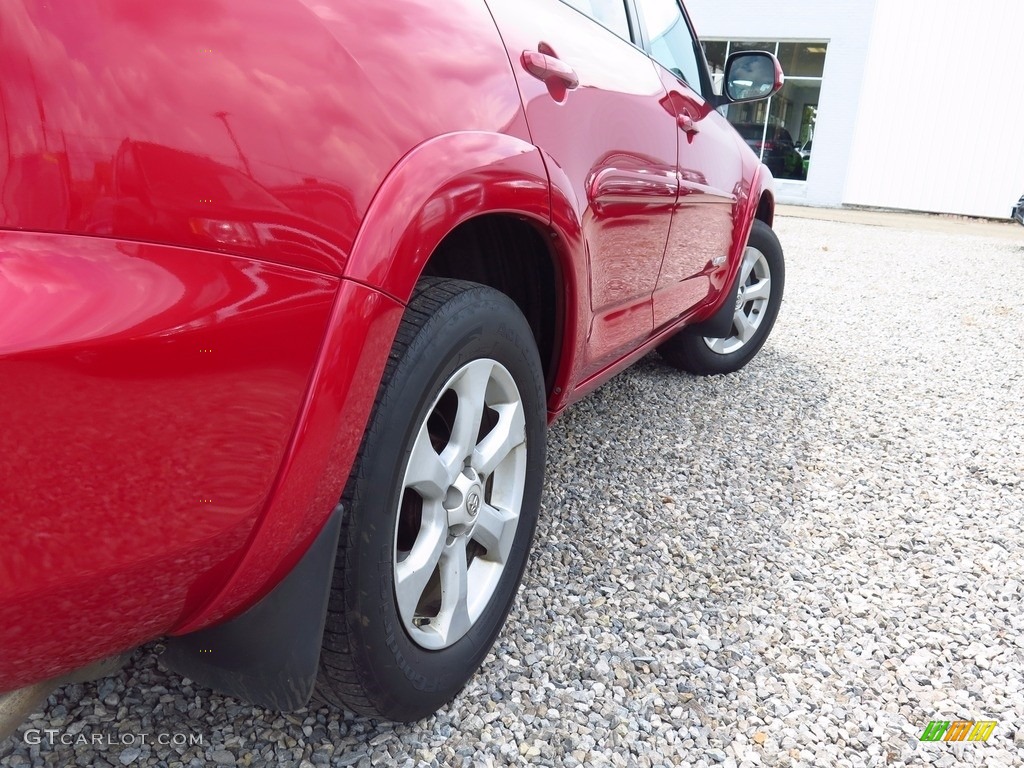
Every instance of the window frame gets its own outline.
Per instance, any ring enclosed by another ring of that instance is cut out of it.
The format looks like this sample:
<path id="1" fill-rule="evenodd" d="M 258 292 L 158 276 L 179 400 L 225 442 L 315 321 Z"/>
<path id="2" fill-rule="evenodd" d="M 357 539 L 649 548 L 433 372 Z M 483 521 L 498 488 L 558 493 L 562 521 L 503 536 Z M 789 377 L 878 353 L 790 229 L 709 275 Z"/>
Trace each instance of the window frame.
<path id="1" fill-rule="evenodd" d="M 576 7 L 567 0 L 555 0 L 580 15 L 581 17 L 614 35 L 615 37 L 628 43 L 639 50 L 646 52 L 640 42 L 641 33 L 632 0 L 622 0 L 625 12 L 627 26 L 629 30 L 629 38 L 624 38 L 616 31 L 610 28 L 597 19 Z"/>
<path id="2" fill-rule="evenodd" d="M 685 6 L 678 0 L 674 0 L 676 6 L 682 16 L 690 37 L 697 61 L 700 83 L 698 88 L 682 79 L 655 59 L 652 54 L 651 42 L 641 21 L 641 17 L 635 0 L 626 0 L 631 27 L 639 38 L 638 44 L 656 66 L 669 74 L 684 86 L 706 101 L 713 104 L 715 100 L 706 59 L 701 39 L 696 33 L 693 25 Z"/>

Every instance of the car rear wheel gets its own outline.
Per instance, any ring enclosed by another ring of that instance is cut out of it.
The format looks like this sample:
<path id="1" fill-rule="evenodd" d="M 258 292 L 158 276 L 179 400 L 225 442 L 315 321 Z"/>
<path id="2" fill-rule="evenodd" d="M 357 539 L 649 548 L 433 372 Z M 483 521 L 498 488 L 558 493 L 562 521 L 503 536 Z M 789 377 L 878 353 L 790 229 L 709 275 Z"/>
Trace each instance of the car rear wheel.
<path id="1" fill-rule="evenodd" d="M 763 222 L 755 220 L 743 257 L 738 276 L 739 286 L 735 302 L 730 335 L 722 338 L 703 337 L 694 331 L 685 329 L 660 345 L 659 352 L 665 361 L 682 370 L 703 375 L 731 373 L 745 366 L 760 350 L 772 329 L 782 300 L 785 277 L 785 266 L 781 246 L 773 230 Z"/>
<path id="2" fill-rule="evenodd" d="M 403 721 L 422 719 L 454 697 L 482 662 L 505 621 L 524 570 L 540 504 L 545 452 L 545 405 L 541 365 L 530 327 L 513 302 L 501 293 L 475 283 L 425 277 L 404 314 L 357 462 L 343 497 L 345 513 L 317 683 L 317 698 L 365 714 Z"/>

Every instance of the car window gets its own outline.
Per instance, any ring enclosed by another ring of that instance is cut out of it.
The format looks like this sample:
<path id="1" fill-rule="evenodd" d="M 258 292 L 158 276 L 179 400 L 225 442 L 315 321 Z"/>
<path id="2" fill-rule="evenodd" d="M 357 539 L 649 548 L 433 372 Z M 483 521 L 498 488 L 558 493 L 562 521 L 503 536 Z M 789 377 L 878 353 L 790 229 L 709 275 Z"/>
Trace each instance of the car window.
<path id="1" fill-rule="evenodd" d="M 625 4 L 625 0 L 561 0 L 566 4 L 574 8 L 602 25 L 627 41 L 632 41 Z"/>
<path id="2" fill-rule="evenodd" d="M 758 124 L 739 124 L 734 126 L 744 140 L 760 140 L 764 134 L 764 129 L 762 125 Z"/>
<path id="3" fill-rule="evenodd" d="M 699 59 L 695 42 L 680 8 L 676 0 L 636 0 L 641 25 L 649 42 L 651 57 L 686 83 L 693 90 L 700 94 L 702 88 Z"/>

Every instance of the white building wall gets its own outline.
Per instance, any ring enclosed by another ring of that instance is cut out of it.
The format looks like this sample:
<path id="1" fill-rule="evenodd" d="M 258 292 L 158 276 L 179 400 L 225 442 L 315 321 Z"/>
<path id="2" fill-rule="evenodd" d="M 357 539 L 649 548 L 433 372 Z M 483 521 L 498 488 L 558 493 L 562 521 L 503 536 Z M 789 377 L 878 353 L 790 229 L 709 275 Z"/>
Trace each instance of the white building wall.
<path id="1" fill-rule="evenodd" d="M 684 0 L 698 35 L 703 38 L 796 41 L 822 41 L 828 43 L 814 136 L 814 146 L 806 182 L 775 180 L 778 201 L 830 206 L 843 204 L 860 96 L 875 7 L 875 0 L 723 0 Z M 898 0 L 881 0 L 882 4 L 892 4 Z"/>
<path id="2" fill-rule="evenodd" d="M 868 55 L 844 201 L 849 204 L 1005 218 L 1024 190 L 1024 22 L 1023 0 L 881 0 Z"/>

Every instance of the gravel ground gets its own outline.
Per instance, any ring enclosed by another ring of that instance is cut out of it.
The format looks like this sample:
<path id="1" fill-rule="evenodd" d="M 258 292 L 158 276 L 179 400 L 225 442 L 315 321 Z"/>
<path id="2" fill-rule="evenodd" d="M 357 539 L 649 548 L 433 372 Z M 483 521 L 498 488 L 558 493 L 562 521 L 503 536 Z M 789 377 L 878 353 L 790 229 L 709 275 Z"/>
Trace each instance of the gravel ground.
<path id="1" fill-rule="evenodd" d="M 1015 241 L 782 217 L 777 223 L 789 262 L 787 298 L 773 336 L 756 362 L 730 378 L 698 379 L 676 374 L 652 355 L 574 408 L 552 429 L 548 485 L 536 549 L 516 609 L 486 665 L 449 709 L 415 726 L 398 726 L 316 709 L 280 716 L 202 690 L 157 667 L 159 644 L 141 649 L 121 674 L 97 683 L 64 687 L 0 752 L 3 766 L 46 765 L 116 766 L 506 764 L 521 760 L 553 765 L 1024 765 L 1024 564 L 1024 341 L 1024 233 Z M 918 736 L 931 719 L 998 720 L 988 743 L 919 743 Z M 34 744 L 31 729 L 55 728 L 61 739 L 99 736 L 100 745 Z M 197 746 L 155 744 L 159 734 L 202 738 Z"/>

